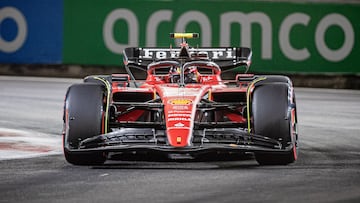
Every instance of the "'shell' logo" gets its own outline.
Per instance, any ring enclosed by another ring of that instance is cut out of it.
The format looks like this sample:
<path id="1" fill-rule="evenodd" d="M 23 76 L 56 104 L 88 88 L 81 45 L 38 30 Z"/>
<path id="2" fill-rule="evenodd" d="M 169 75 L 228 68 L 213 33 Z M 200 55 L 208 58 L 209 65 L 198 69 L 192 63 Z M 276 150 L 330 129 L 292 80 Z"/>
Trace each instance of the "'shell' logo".
<path id="1" fill-rule="evenodd" d="M 173 100 L 169 100 L 169 103 L 173 105 L 188 105 L 192 103 L 192 100 L 188 99 L 171 99 Z"/>

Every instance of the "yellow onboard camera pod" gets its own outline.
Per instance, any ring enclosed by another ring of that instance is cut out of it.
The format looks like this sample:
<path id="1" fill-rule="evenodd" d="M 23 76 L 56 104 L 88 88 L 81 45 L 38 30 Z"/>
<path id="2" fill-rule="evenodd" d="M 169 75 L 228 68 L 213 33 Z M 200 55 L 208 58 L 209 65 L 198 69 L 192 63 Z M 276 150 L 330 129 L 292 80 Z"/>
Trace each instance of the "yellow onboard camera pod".
<path id="1" fill-rule="evenodd" d="M 170 37 L 173 38 L 198 38 L 199 36 L 199 34 L 197 33 L 170 33 Z"/>

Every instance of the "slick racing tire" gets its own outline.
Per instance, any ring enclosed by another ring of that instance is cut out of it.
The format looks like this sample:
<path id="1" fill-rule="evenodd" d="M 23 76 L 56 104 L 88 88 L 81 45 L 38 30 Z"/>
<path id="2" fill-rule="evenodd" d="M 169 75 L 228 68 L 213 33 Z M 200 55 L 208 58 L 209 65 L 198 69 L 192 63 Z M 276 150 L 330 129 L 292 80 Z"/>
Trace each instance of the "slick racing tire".
<path id="1" fill-rule="evenodd" d="M 264 77 L 267 79 L 263 80 L 262 80 L 256 83 L 255 85 L 258 86 L 268 83 L 281 83 L 290 84 L 288 85 L 292 86 L 292 83 L 289 77 L 281 75 L 263 75 L 259 77 Z"/>
<path id="2" fill-rule="evenodd" d="M 97 152 L 72 152 L 71 149 L 78 149 L 80 141 L 90 137 L 98 135 L 102 133 L 103 105 L 104 92 L 102 86 L 98 84 L 88 83 L 90 84 L 77 84 L 70 86 L 66 94 L 64 116 L 64 127 L 65 125 L 63 143 L 65 157 L 68 162 L 75 165 L 99 165 L 104 163 L 106 159 L 103 153 Z"/>
<path id="3" fill-rule="evenodd" d="M 297 140 L 296 131 L 296 118 L 292 118 L 296 116 L 295 101 L 289 94 L 293 94 L 291 87 L 287 83 L 279 82 L 271 83 L 264 83 L 261 85 L 256 87 L 253 94 L 252 110 L 253 116 L 254 133 L 260 135 L 268 137 L 272 139 L 280 141 L 282 145 L 282 152 L 271 153 L 267 152 L 259 152 L 255 153 L 255 158 L 260 165 L 286 165 L 293 162 L 297 159 L 296 138 Z M 293 103 L 289 100 L 293 99 Z"/>

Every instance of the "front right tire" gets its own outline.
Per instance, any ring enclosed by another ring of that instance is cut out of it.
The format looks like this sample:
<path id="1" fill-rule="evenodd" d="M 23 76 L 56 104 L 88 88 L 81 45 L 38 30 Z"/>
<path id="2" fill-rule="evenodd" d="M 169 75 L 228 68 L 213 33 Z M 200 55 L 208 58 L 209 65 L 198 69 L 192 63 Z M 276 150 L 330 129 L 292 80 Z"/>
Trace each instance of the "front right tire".
<path id="1" fill-rule="evenodd" d="M 75 152 L 71 149 L 78 149 L 80 141 L 100 134 L 102 133 L 103 109 L 104 91 L 101 85 L 93 83 L 86 83 L 84 84 L 76 84 L 69 87 L 65 98 L 64 119 L 64 129 L 63 146 L 65 159 L 70 163 L 76 165 L 95 165 L 104 164 L 106 157 L 102 152 Z"/>

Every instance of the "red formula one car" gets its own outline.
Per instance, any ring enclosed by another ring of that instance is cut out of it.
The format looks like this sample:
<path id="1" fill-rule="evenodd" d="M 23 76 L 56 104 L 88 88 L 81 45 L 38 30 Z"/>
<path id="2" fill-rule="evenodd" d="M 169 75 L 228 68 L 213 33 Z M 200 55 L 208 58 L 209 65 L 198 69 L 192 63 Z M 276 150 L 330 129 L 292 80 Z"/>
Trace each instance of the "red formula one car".
<path id="1" fill-rule="evenodd" d="M 124 65 L 129 74 L 114 74 L 107 76 L 89 76 L 84 79 L 84 83 L 72 85 L 67 91 L 64 110 L 64 152 L 66 160 L 70 163 L 78 165 L 93 165 L 102 164 L 108 159 L 125 159 L 134 155 L 145 157 L 152 155 L 164 155 L 169 158 L 184 157 L 191 159 L 202 157 L 210 158 L 218 154 L 253 154 L 259 164 L 288 164 L 297 160 L 297 124 L 295 98 L 292 83 L 288 77 L 271 75 L 238 74 L 234 80 L 228 81 L 221 80 L 221 72 L 241 67 L 249 68 L 252 53 L 250 48 L 242 47 L 218 48 L 192 48 L 186 43 L 187 38 L 198 37 L 197 33 L 172 33 L 170 37 L 183 39 L 179 48 L 125 48 L 124 53 Z M 146 81 L 136 81 L 130 68 L 138 68 L 147 72 Z"/>

